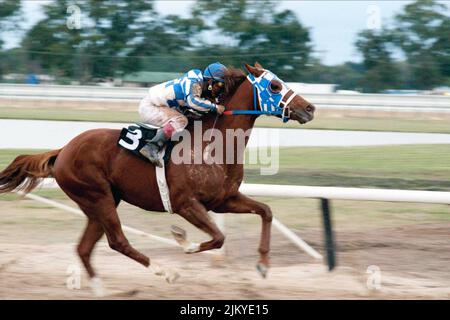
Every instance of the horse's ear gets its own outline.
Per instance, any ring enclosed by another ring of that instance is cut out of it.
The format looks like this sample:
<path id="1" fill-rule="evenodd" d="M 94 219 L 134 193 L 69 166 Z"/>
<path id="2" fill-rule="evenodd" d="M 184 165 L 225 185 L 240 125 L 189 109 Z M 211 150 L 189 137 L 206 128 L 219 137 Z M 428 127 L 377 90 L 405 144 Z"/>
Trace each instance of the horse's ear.
<path id="1" fill-rule="evenodd" d="M 246 70 L 250 73 L 253 73 L 254 72 L 255 68 L 250 65 L 246 63 L 244 63 L 244 66 Z"/>
<path id="2" fill-rule="evenodd" d="M 246 70 L 250 73 L 254 75 L 255 77 L 259 77 L 263 72 L 264 71 L 256 67 L 254 67 L 246 63 L 244 65 Z"/>
<path id="3" fill-rule="evenodd" d="M 260 63 L 259 62 L 255 62 L 255 67 L 260 69 L 264 69 Z"/>

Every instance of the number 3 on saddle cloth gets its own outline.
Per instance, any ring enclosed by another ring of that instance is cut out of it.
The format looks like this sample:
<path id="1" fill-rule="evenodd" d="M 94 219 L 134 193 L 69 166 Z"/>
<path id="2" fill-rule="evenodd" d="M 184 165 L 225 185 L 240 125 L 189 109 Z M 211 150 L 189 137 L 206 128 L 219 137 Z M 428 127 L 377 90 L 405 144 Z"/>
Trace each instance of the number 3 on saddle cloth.
<path id="1" fill-rule="evenodd" d="M 151 140 L 155 135 L 159 128 L 154 126 L 147 125 L 143 123 L 136 123 L 138 124 L 131 125 L 127 128 L 123 128 L 120 134 L 120 137 L 118 141 L 118 145 L 123 148 L 133 153 L 133 154 L 146 161 L 148 161 L 144 156 L 140 154 L 141 148 L 145 145 L 147 140 Z M 166 165 L 169 161 L 172 150 L 175 144 L 173 141 L 169 140 L 166 145 L 162 152 L 164 152 L 163 158 Z"/>

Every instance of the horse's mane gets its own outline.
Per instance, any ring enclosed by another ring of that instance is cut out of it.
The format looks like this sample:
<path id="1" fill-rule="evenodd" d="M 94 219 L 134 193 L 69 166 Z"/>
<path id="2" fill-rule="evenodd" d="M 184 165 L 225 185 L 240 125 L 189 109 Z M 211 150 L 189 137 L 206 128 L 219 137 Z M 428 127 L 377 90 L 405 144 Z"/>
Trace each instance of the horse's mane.
<path id="1" fill-rule="evenodd" d="M 227 67 L 227 69 L 224 75 L 225 83 L 225 88 L 221 101 L 226 101 L 233 96 L 233 95 L 237 89 L 243 82 L 246 78 L 247 77 L 246 73 L 242 70 L 237 68 L 231 67 Z"/>

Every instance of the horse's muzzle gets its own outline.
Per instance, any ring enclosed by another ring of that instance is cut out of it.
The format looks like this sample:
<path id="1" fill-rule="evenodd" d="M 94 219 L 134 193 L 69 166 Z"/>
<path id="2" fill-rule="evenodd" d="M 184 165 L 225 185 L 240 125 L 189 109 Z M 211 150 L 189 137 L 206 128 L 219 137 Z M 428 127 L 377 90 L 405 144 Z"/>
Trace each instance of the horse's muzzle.
<path id="1" fill-rule="evenodd" d="M 301 108 L 292 109 L 292 114 L 295 115 L 295 119 L 293 120 L 297 120 L 300 124 L 304 124 L 313 120 L 314 116 L 315 107 L 311 104 L 304 108 L 305 109 Z M 291 116 L 291 118 L 294 118 L 292 115 Z"/>

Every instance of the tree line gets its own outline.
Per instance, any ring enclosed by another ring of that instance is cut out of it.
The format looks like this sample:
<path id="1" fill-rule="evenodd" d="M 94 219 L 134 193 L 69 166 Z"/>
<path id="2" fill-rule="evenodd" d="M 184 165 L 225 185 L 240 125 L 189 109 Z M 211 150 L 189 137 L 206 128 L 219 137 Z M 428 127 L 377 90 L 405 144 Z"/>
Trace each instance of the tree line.
<path id="1" fill-rule="evenodd" d="M 447 6 L 434 0 L 417 0 L 406 5 L 395 18 L 393 25 L 379 29 L 360 31 L 354 44 L 362 58 L 362 62 L 348 62 L 334 66 L 324 65 L 315 55 L 310 29 L 304 26 L 292 10 L 278 10 L 276 2 L 265 0 L 261 1 L 239 0 L 230 1 L 212 0 L 197 0 L 187 18 L 174 15 L 160 15 L 155 9 L 153 1 L 115 0 L 87 0 L 75 2 L 80 9 L 81 28 L 68 28 L 67 21 L 68 15 L 67 8 L 74 4 L 74 0 L 55 0 L 44 6 L 44 18 L 26 31 L 18 47 L 6 50 L 0 37 L 0 73 L 45 73 L 53 75 L 60 79 L 73 79 L 85 84 L 95 78 L 114 77 L 141 70 L 154 71 L 182 72 L 192 68 L 201 68 L 211 62 L 220 61 L 225 64 L 240 67 L 242 63 L 258 61 L 287 81 L 339 84 L 340 89 L 358 90 L 366 92 L 380 92 L 387 89 L 428 89 L 438 86 L 450 85 L 450 19 Z M 0 0 L 0 32 L 17 28 L 22 14 L 20 1 Z"/>

